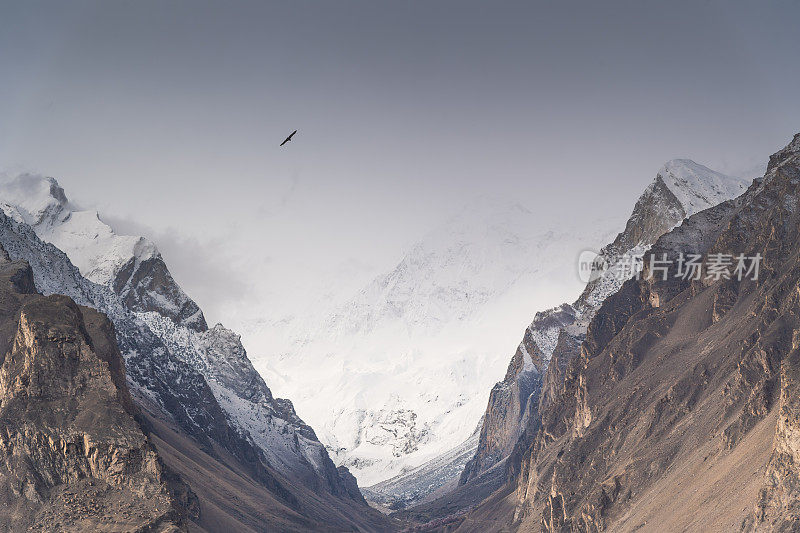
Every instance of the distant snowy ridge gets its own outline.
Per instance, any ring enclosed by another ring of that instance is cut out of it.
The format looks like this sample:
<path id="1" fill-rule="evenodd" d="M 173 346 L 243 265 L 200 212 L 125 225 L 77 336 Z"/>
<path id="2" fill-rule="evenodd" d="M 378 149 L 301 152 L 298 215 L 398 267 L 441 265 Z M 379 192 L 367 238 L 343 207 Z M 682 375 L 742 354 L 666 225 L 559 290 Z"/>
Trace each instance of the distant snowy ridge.
<path id="1" fill-rule="evenodd" d="M 504 370 L 503 346 L 513 346 L 524 319 L 540 305 L 545 306 L 582 290 L 575 272 L 575 260 L 580 249 L 595 248 L 612 237 L 619 224 L 608 221 L 598 224 L 593 233 L 569 227 L 540 227 L 535 213 L 520 203 L 483 199 L 474 202 L 415 242 L 395 266 L 365 285 L 345 304 L 338 307 L 283 355 L 253 362 L 266 375 L 283 377 L 271 380 L 274 390 L 293 399 L 302 416 L 314 427 L 336 463 L 352 469 L 362 486 L 368 486 L 415 468 L 469 439 L 485 406 L 485 392 Z"/>
<path id="2" fill-rule="evenodd" d="M 55 179 L 28 174 L 21 174 L 14 177 L 0 175 L 0 202 L 6 214 L 32 227 L 39 237 L 67 253 L 74 265 L 78 267 L 84 277 L 99 285 L 110 285 L 124 266 L 132 259 L 141 262 L 157 256 L 158 251 L 153 243 L 142 237 L 116 235 L 110 226 L 101 221 L 98 212 L 76 210 L 68 201 L 64 192 Z"/>

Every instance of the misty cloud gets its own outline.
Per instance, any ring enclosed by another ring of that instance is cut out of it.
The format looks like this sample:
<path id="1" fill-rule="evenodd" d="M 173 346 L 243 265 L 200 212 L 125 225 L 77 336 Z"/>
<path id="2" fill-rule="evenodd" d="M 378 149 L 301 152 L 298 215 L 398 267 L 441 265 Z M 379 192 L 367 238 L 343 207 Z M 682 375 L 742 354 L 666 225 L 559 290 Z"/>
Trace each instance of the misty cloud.
<path id="1" fill-rule="evenodd" d="M 108 224 L 119 234 L 146 236 L 156 244 L 176 281 L 203 309 L 209 323 L 224 322 L 223 309 L 230 305 L 245 305 L 253 297 L 252 290 L 249 291 L 246 276 L 226 258 L 225 242 L 220 239 L 213 239 L 207 242 L 183 235 L 176 229 L 158 231 L 136 220 L 108 215 L 101 213 L 101 219 Z"/>

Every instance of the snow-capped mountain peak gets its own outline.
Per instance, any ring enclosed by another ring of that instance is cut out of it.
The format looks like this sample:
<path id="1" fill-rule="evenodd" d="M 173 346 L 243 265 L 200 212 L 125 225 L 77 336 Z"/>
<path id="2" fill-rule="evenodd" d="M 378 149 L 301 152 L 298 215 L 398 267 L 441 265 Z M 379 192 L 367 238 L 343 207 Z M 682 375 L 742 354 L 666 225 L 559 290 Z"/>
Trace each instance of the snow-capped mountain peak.
<path id="1" fill-rule="evenodd" d="M 66 252 L 85 278 L 104 286 L 112 282 L 126 264 L 132 259 L 139 263 L 158 256 L 159 252 L 154 244 L 143 237 L 117 235 L 111 227 L 103 222 L 96 211 L 76 209 L 68 200 L 63 189 L 54 178 L 30 174 L 22 174 L 14 177 L 0 176 L 0 207 L 15 220 L 30 225 L 42 239 Z"/>
<path id="2" fill-rule="evenodd" d="M 155 245 L 145 237 L 119 235 L 107 224 L 103 222 L 96 211 L 77 209 L 68 199 L 56 179 L 32 174 L 21 174 L 17 176 L 0 175 L 0 207 L 9 217 L 32 228 L 38 237 L 64 251 L 85 278 L 100 285 L 109 287 L 136 310 L 146 312 L 153 311 L 196 330 L 206 330 L 205 318 L 196 303 L 188 297 L 173 279 Z"/>
<path id="3" fill-rule="evenodd" d="M 712 170 L 689 159 L 674 159 L 667 162 L 658 172 L 658 176 L 675 196 L 684 208 L 686 217 L 730 199 L 738 196 L 745 191 L 749 183 L 741 178 L 729 176 Z"/>
<path id="4" fill-rule="evenodd" d="M 38 225 L 51 219 L 66 208 L 68 203 L 65 193 L 54 178 L 47 178 L 30 174 L 21 174 L 15 177 L 0 174 L 0 191 L 2 195 L 4 210 L 13 212 L 14 218 L 31 226 Z"/>

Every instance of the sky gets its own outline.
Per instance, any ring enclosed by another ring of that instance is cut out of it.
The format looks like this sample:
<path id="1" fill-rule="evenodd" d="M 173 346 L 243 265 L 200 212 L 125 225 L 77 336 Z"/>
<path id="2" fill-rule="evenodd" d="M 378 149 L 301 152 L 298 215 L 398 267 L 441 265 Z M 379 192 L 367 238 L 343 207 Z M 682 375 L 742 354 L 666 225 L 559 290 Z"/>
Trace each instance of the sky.
<path id="1" fill-rule="evenodd" d="M 547 225 L 588 223 L 607 213 L 629 212 L 634 201 L 666 160 L 685 156 L 724 173 L 752 176 L 800 129 L 798 4 L 790 2 L 359 2 L 149 2 L 0 2 L 0 170 L 37 172 L 57 178 L 75 204 L 96 209 L 119 231 L 144 234 L 156 240 L 179 283 L 202 305 L 211 321 L 308 304 L 307 288 L 341 271 L 357 282 L 391 266 L 411 243 L 476 197 L 486 195 L 524 203 Z M 277 145 L 296 128 L 295 140 L 280 149 Z"/>

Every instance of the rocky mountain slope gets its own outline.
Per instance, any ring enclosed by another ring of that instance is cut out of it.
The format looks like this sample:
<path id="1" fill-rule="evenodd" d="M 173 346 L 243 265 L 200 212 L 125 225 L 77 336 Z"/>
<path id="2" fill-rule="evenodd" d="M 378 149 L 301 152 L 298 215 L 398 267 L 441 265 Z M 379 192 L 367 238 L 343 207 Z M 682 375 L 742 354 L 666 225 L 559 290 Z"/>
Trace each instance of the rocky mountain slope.
<path id="1" fill-rule="evenodd" d="M 364 487 L 402 474 L 460 445 L 470 437 L 485 406 L 483 396 L 506 365 L 496 346 L 514 346 L 516 333 L 526 325 L 507 318 L 530 316 L 540 301 L 558 302 L 565 292 L 578 295 L 582 285 L 564 265 L 573 265 L 576 249 L 595 247 L 611 237 L 613 224 L 599 224 L 596 232 L 583 232 L 568 227 L 541 229 L 534 214 L 524 206 L 482 199 L 467 207 L 417 242 L 392 269 L 370 282 L 297 343 L 296 350 L 256 365 L 264 375 L 285 375 L 277 390 L 290 396 L 327 446 L 335 462 L 351 469 Z"/>
<path id="2" fill-rule="evenodd" d="M 199 466 L 175 450 L 192 447 L 209 461 L 208 472 L 222 472 L 213 464 L 224 464 L 245 482 L 230 489 L 244 491 L 243 487 L 253 483 L 277 504 L 275 510 L 252 501 L 253 521 L 241 524 L 242 508 L 237 505 L 218 515 L 220 493 L 198 490 L 200 509 L 215 509 L 215 519 L 247 529 L 279 520 L 287 530 L 306 528 L 318 521 L 341 529 L 385 523 L 385 519 L 368 509 L 349 472 L 336 468 L 311 428 L 297 417 L 290 401 L 275 398 L 251 364 L 237 336 L 220 325 L 208 329 L 197 306 L 175 284 L 154 246 L 141 239 L 116 236 L 96 215 L 86 216 L 73 209 L 55 180 L 27 175 L 7 180 L 0 190 L 15 192 L 1 197 L 0 242 L 12 259 L 29 261 L 37 286 L 45 294 L 66 294 L 80 304 L 93 307 L 107 314 L 115 326 L 116 339 L 126 363 L 128 383 L 134 398 L 154 427 L 164 428 L 159 440 L 173 452 L 165 454 L 175 471 L 191 476 Z M 40 235 L 64 245 L 99 283 L 86 279 L 61 250 L 42 241 Z M 120 289 L 120 279 L 135 280 Z"/>
<path id="3" fill-rule="evenodd" d="M 650 247 L 662 235 L 693 214 L 740 195 L 746 186 L 743 180 L 718 173 L 689 160 L 672 160 L 665 164 L 637 201 L 624 229 L 613 242 L 603 248 L 595 261 L 597 266 L 583 292 L 575 302 L 536 314 L 509 365 L 505 378 L 492 389 L 475 457 L 468 463 L 461 477 L 461 485 L 473 480 L 510 455 L 528 427 L 535 426 L 539 411 L 552 400 L 570 356 L 584 339 L 587 327 L 597 309 L 608 296 L 616 292 L 625 280 L 631 277 L 640 266 L 636 264 L 636 257 Z"/>
<path id="4" fill-rule="evenodd" d="M 796 403 L 800 258 L 800 134 L 787 147 L 771 157 L 765 176 L 755 181 L 743 196 L 693 215 L 675 229 L 659 238 L 645 257 L 642 277 L 626 281 L 620 290 L 605 300 L 591 320 L 584 340 L 572 353 L 547 405 L 542 407 L 538 424 L 527 424 L 531 438 L 511 454 L 510 483 L 485 502 L 459 526 L 462 531 L 522 530 L 563 531 L 796 531 L 800 526 L 797 408 Z M 729 276 L 713 274 L 721 256 L 761 257 L 759 275 L 736 276 L 732 262 Z M 681 255 L 698 254 L 703 258 L 700 277 L 688 276 L 680 261 Z M 669 264 L 667 274 L 651 269 L 650 257 L 663 259 L 665 253 Z"/>
<path id="5" fill-rule="evenodd" d="M 11 261 L 3 249 L 0 259 L 0 341 L 3 355 L 0 376 L 0 528 L 9 531 L 33 530 L 38 531 L 176 531 L 197 515 L 196 497 L 161 461 L 140 422 L 141 416 L 126 385 L 124 367 L 110 321 L 95 310 L 77 305 L 69 297 L 37 295 L 32 271 L 26 262 Z"/>

